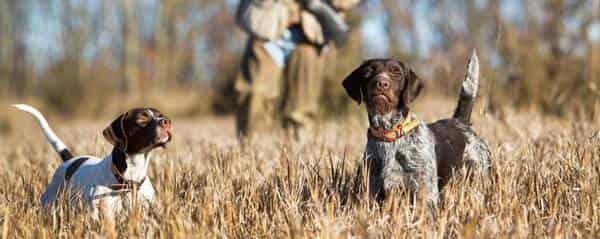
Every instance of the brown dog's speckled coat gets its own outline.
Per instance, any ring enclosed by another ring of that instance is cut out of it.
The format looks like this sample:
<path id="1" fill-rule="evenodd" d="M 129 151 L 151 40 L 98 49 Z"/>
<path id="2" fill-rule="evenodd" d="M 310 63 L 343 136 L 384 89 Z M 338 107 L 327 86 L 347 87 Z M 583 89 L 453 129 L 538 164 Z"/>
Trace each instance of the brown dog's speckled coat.
<path id="1" fill-rule="evenodd" d="M 411 133 L 392 142 L 385 142 L 369 134 L 364 157 L 369 170 L 369 185 L 371 194 L 381 199 L 392 189 L 402 187 L 410 190 L 415 197 L 422 195 L 430 206 L 435 208 L 439 200 L 439 191 L 451 178 L 453 170 L 457 170 L 464 166 L 477 168 L 477 172 L 485 172 L 490 164 L 490 153 L 487 145 L 470 127 L 470 116 L 477 93 L 479 68 L 477 57 L 474 53 L 468 64 L 466 76 L 462 86 L 458 105 L 452 118 L 442 120 L 429 124 L 419 121 L 418 125 Z M 343 85 L 350 97 L 359 103 L 365 102 L 371 128 L 388 130 L 409 116 L 409 104 L 417 97 L 424 85 L 411 68 L 401 62 L 390 59 L 373 59 L 365 62 L 355 70 L 344 80 Z"/>

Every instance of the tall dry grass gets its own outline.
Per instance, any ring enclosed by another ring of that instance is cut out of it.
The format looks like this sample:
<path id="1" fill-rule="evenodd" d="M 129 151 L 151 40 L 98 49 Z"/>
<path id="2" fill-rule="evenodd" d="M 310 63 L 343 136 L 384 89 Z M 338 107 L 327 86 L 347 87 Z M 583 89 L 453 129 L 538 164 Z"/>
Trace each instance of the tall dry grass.
<path id="1" fill-rule="evenodd" d="M 365 141 L 365 123 L 363 118 L 323 123 L 314 137 L 302 142 L 293 142 L 278 131 L 269 132 L 241 144 L 234 137 L 232 120 L 227 118 L 175 119 L 175 139 L 166 150 L 155 152 L 150 175 L 158 194 L 156 206 L 146 210 L 137 209 L 117 217 L 113 222 L 107 220 L 95 221 L 79 211 L 64 205 L 50 212 L 39 210 L 38 200 L 59 162 L 28 115 L 16 116 L 11 135 L 3 135 L 0 147 L 0 223 L 3 237 L 15 238 L 72 237 L 106 237 L 245 238 L 316 238 L 378 237 L 473 238 L 525 238 L 538 237 L 599 238 L 600 234 L 600 134 L 597 122 L 580 122 L 543 117 L 535 113 L 506 111 L 502 119 L 477 114 L 473 126 L 490 144 L 493 154 L 493 168 L 489 177 L 471 181 L 457 177 L 444 189 L 442 203 L 435 221 L 430 219 L 420 205 L 411 205 L 406 196 L 394 195 L 381 205 L 374 204 L 363 192 L 365 183 L 360 176 L 361 156 Z M 76 152 L 103 156 L 110 149 L 99 133 L 110 118 L 91 121 L 52 122 L 59 134 Z M 423 99 L 415 111 L 424 119 L 429 121 L 451 114 L 452 104 L 442 99 Z"/>

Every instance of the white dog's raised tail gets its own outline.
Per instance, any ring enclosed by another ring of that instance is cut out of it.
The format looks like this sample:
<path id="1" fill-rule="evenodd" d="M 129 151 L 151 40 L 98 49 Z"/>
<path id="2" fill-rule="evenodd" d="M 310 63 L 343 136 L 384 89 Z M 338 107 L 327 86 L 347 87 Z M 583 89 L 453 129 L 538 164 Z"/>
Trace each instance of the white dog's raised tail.
<path id="1" fill-rule="evenodd" d="M 33 107 L 26 104 L 14 104 L 13 107 L 30 114 L 37 120 L 42 130 L 48 141 L 56 152 L 60 155 L 62 161 L 66 161 L 72 158 L 72 154 L 64 143 L 54 132 L 43 115 L 38 110 Z"/>

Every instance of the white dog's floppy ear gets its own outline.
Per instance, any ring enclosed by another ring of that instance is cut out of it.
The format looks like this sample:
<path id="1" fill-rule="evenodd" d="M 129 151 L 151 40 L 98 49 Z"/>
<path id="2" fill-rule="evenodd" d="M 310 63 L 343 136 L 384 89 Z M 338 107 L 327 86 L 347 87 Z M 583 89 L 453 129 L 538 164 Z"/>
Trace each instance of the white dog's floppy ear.
<path id="1" fill-rule="evenodd" d="M 125 151 L 127 148 L 127 137 L 124 126 L 124 122 L 128 115 L 128 111 L 127 113 L 122 114 L 118 117 L 107 127 L 103 131 L 103 135 L 107 141 L 117 148 Z"/>

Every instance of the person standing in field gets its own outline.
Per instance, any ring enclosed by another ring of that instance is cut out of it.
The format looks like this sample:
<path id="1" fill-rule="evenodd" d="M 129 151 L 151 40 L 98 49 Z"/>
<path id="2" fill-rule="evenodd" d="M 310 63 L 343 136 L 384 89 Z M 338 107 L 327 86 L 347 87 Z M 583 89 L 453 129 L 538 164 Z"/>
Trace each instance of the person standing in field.
<path id="1" fill-rule="evenodd" d="M 238 25 L 249 35 L 245 52 L 242 59 L 241 68 L 235 80 L 235 88 L 239 96 L 236 126 L 239 136 L 246 136 L 259 129 L 266 129 L 274 126 L 275 117 L 278 112 L 282 113 L 283 126 L 298 136 L 304 131 L 311 128 L 318 109 L 318 101 L 321 91 L 323 70 L 326 63 L 324 55 L 328 48 L 343 44 L 350 30 L 344 20 L 344 12 L 359 4 L 360 0 L 241 0 L 236 16 Z"/>

